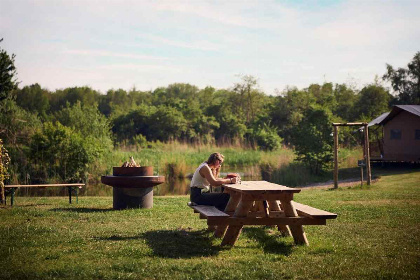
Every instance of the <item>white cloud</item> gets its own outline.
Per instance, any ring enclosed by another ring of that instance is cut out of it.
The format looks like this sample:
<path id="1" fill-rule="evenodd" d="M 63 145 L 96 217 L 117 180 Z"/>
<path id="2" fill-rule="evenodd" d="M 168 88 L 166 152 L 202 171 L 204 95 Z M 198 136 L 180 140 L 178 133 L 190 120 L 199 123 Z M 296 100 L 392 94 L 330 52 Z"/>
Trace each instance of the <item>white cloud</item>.
<path id="1" fill-rule="evenodd" d="M 100 50 L 80 50 L 74 49 L 76 50 L 65 50 L 61 52 L 64 54 L 78 55 L 87 56 L 96 56 L 115 57 L 122 58 L 139 59 L 144 60 L 142 59 L 163 60 L 168 60 L 168 58 L 164 57 L 160 57 L 144 55 L 140 55 L 125 53 L 121 53 L 108 51 Z"/>

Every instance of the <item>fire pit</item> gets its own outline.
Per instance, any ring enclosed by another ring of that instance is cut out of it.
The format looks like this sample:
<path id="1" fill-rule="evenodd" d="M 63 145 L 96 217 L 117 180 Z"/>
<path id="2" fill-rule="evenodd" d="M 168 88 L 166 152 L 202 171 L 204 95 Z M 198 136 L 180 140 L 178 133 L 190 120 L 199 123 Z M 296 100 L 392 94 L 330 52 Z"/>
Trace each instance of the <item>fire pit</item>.
<path id="1" fill-rule="evenodd" d="M 113 187 L 113 208 L 119 210 L 119 209 L 136 208 L 153 208 L 153 186 L 159 185 L 165 181 L 164 176 L 153 176 L 153 166 L 144 166 L 140 167 L 113 167 L 113 176 L 101 176 L 101 182 L 105 184 Z"/>

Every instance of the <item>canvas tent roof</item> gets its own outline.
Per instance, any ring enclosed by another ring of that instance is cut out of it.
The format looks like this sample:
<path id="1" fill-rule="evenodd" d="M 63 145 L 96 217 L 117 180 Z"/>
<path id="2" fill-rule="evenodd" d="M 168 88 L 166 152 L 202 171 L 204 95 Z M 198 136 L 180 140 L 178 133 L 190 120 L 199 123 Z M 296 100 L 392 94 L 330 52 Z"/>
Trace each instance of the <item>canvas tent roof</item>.
<path id="1" fill-rule="evenodd" d="M 379 125 L 383 119 L 385 119 L 389 114 L 389 112 L 388 112 L 381 114 L 381 115 L 370 122 L 368 123 L 368 127 L 375 125 Z"/>
<path id="2" fill-rule="evenodd" d="M 420 105 L 395 105 L 390 112 L 384 113 L 370 122 L 369 122 L 368 126 L 379 125 L 383 125 L 389 121 L 397 115 L 402 111 L 406 111 L 420 117 Z"/>
<path id="3" fill-rule="evenodd" d="M 397 115 L 402 111 L 406 111 L 420 117 L 420 105 L 395 105 L 389 113 L 379 124 L 383 125 L 389 121 Z"/>

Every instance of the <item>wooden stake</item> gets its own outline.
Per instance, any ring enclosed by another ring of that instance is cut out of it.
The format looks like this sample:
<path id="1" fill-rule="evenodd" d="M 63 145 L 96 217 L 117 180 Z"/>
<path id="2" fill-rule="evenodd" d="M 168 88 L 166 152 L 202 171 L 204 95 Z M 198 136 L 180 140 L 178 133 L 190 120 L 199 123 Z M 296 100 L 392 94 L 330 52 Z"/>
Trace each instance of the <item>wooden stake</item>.
<path id="1" fill-rule="evenodd" d="M 368 126 L 369 125 L 365 124 L 364 127 L 365 144 L 366 162 L 367 180 L 367 185 L 371 185 L 371 174 L 370 161 L 369 144 Z"/>
<path id="2" fill-rule="evenodd" d="M 334 188 L 338 188 L 338 126 L 334 125 L 333 128 L 334 126 Z"/>

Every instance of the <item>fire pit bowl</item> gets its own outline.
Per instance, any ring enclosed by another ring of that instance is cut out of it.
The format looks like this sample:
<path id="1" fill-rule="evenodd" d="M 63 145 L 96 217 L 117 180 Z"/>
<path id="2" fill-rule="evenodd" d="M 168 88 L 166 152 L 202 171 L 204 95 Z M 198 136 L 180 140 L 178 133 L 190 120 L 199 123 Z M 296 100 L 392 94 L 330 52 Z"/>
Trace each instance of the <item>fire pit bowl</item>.
<path id="1" fill-rule="evenodd" d="M 164 176 L 153 176 L 153 166 L 143 166 L 141 167 L 113 167 L 113 176 L 102 176 L 101 181 L 102 183 L 113 187 L 113 208 L 117 210 L 131 208 L 153 208 L 153 187 L 166 181 Z"/>

